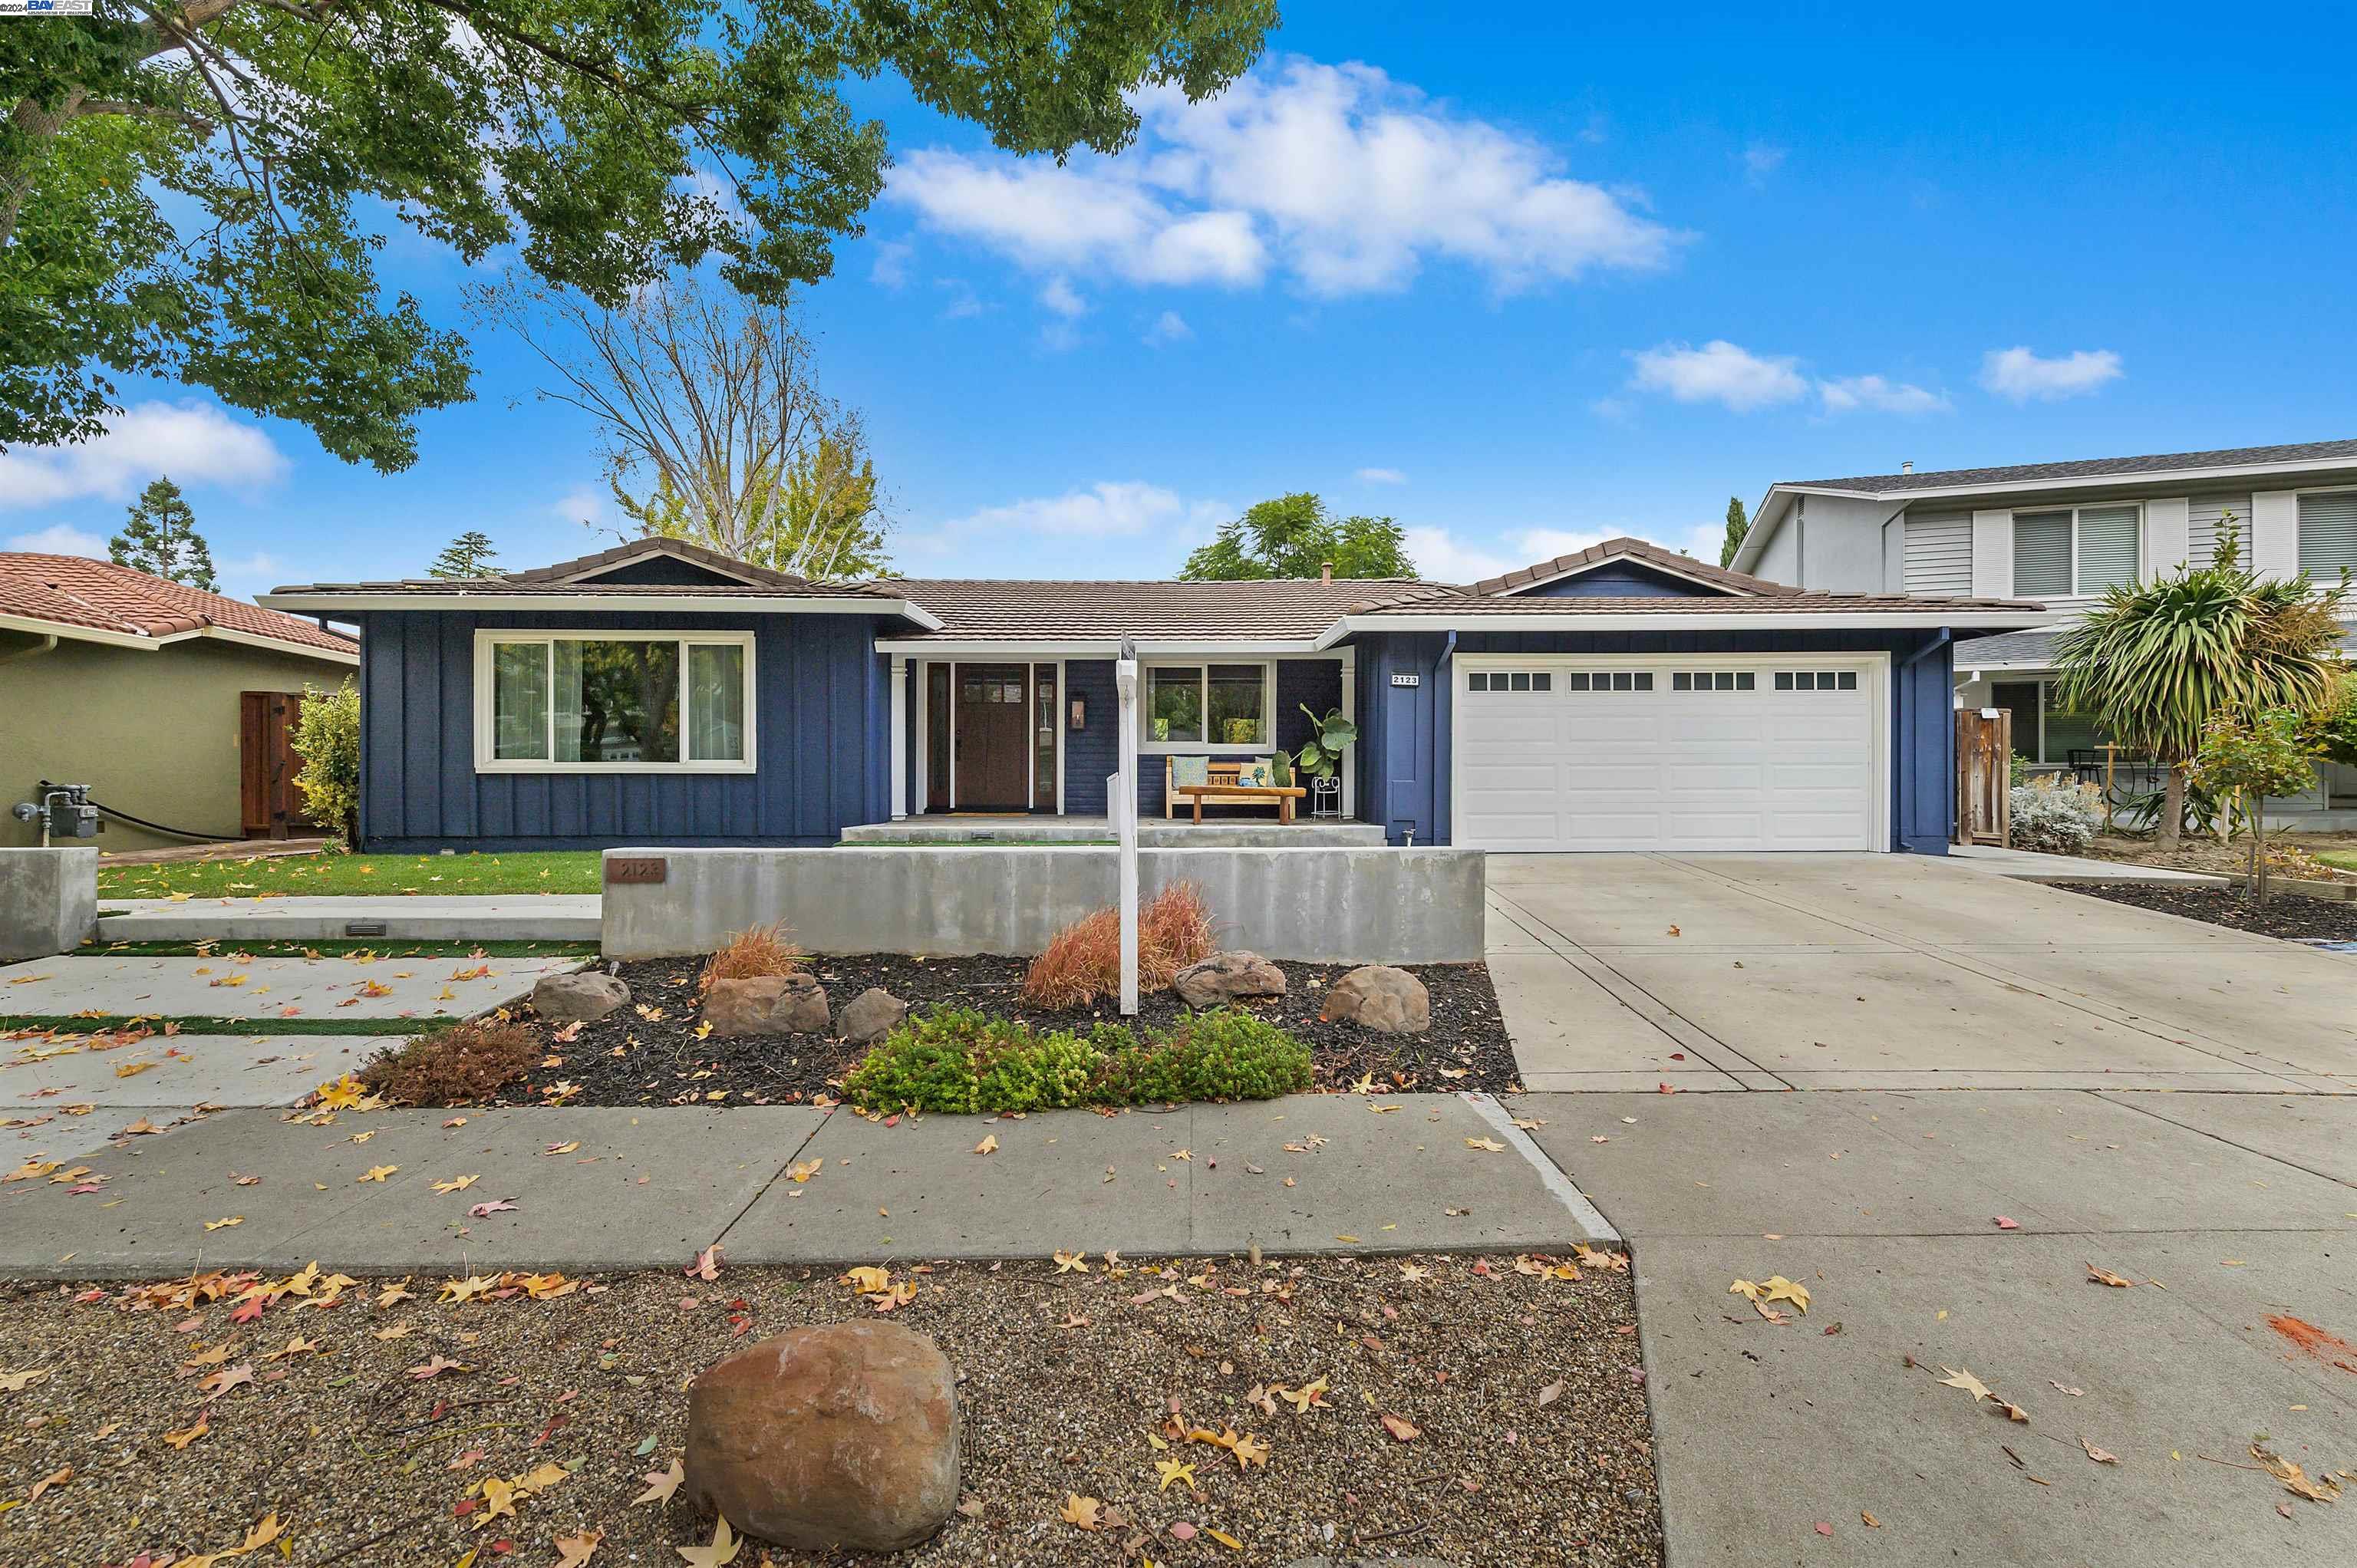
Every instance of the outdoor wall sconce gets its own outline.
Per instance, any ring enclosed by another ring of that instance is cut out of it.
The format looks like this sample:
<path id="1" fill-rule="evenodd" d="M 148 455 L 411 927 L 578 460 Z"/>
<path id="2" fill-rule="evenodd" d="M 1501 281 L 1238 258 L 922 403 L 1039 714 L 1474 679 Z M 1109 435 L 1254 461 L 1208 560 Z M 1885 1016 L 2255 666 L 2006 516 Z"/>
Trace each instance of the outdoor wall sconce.
<path id="1" fill-rule="evenodd" d="M 1085 728 L 1085 697 L 1076 694 L 1071 698 L 1069 725 L 1071 732 L 1082 732 Z"/>

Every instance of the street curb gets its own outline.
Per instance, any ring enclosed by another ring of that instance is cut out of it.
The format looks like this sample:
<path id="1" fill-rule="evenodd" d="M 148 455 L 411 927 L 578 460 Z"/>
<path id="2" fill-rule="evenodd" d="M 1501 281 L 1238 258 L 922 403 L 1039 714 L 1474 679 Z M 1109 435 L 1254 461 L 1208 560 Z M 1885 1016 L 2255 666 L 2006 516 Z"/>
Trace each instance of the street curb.
<path id="1" fill-rule="evenodd" d="M 1523 1129 L 1516 1125 L 1511 1112 L 1492 1096 L 1481 1091 L 1461 1091 L 1458 1097 L 1496 1129 L 1499 1136 L 1532 1165 L 1544 1189 L 1571 1215 L 1591 1245 L 1627 1251 L 1626 1240 L 1599 1212 L 1592 1202 Z"/>

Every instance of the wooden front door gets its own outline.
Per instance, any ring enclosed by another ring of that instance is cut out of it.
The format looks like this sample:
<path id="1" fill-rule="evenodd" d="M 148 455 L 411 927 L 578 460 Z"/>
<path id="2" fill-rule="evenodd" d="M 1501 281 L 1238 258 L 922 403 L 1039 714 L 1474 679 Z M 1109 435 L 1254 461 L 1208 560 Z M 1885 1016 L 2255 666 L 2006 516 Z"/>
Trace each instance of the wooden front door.
<path id="1" fill-rule="evenodd" d="M 955 668 L 955 723 L 953 732 L 956 809 L 975 811 L 1028 809 L 1029 802 L 1028 666 L 1022 664 L 959 664 Z"/>
<path id="2" fill-rule="evenodd" d="M 284 839 L 295 832 L 309 832 L 317 830 L 296 777 L 301 765 L 292 750 L 291 735 L 305 699 L 298 693 L 249 692 L 241 693 L 241 827 L 245 837 Z"/>

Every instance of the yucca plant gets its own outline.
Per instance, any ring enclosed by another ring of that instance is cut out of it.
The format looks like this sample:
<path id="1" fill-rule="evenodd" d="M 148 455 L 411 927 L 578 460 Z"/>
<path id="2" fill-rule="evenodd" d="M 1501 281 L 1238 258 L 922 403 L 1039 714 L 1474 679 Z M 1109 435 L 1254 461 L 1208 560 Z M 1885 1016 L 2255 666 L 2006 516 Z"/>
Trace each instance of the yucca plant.
<path id="1" fill-rule="evenodd" d="M 2101 605 L 2057 636 L 2058 703 L 2088 718 L 2121 744 L 2148 752 L 2168 768 L 2158 828 L 2162 843 L 2174 846 L 2181 837 L 2187 769 L 2214 714 L 2228 709 L 2252 714 L 2280 707 L 2309 714 L 2323 704 L 2340 671 L 2338 615 L 2350 588 L 2348 580 L 2320 590 L 2305 575 L 2264 582 L 2244 565 L 2230 519 L 2211 562 L 2152 580 L 2107 589 Z"/>

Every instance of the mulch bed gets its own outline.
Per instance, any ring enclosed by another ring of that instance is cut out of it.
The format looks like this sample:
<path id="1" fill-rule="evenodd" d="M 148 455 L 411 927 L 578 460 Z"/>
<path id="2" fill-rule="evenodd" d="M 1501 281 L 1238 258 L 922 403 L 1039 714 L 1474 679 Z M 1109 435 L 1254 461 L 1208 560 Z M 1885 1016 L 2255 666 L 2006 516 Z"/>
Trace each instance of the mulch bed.
<path id="1" fill-rule="evenodd" d="M 2357 902 L 2312 898 L 2287 893 L 2274 895 L 2263 908 L 2238 889 L 2164 884 L 2061 884 L 2066 890 L 2254 933 L 2285 939 L 2357 940 Z"/>
<path id="2" fill-rule="evenodd" d="M 625 961 L 619 972 L 632 992 L 633 1004 L 549 1047 L 558 1064 L 501 1091 L 503 1103 L 539 1103 L 549 1084 L 563 1081 L 578 1087 L 565 1103 L 589 1105 L 666 1104 L 702 1101 L 791 1103 L 831 1089 L 865 1052 L 817 1036 L 695 1038 L 701 959 Z M 1505 1090 L 1517 1085 L 1515 1063 L 1485 964 L 1409 966 L 1431 994 L 1432 1026 L 1421 1036 L 1391 1036 L 1318 1019 L 1324 991 L 1351 966 L 1284 963 L 1289 994 L 1248 1004 L 1298 1036 L 1313 1052 L 1318 1088 L 1346 1090 L 1368 1079 L 1379 1092 Z M 1029 1006 L 1019 994 L 1027 961 L 996 957 L 919 960 L 895 954 L 812 959 L 811 965 L 837 1011 L 871 985 L 919 1006 L 961 1004 L 1049 1028 L 1084 1030 L 1096 1021 L 1118 1019 L 1117 1006 L 1057 1010 Z M 1139 1022 L 1149 1026 L 1169 1025 L 1187 1012 L 1174 992 L 1144 994 Z"/>
<path id="3" fill-rule="evenodd" d="M 1142 1552 L 1167 1568 L 1284 1564 L 1304 1556 L 1425 1556 L 1473 1565 L 1656 1565 L 1663 1552 L 1655 1476 L 1629 1275 L 1587 1266 L 1577 1283 L 1518 1274 L 1510 1258 L 1218 1262 L 1060 1273 L 1049 1262 L 893 1270 L 918 1288 L 893 1318 L 935 1337 L 960 1376 L 965 1509 L 928 1544 L 889 1558 L 744 1547 L 737 1568 L 959 1568 L 1135 1564 Z M 688 1497 L 635 1502 L 683 1454 L 690 1380 L 712 1361 L 791 1326 L 872 1316 L 867 1302 L 826 1273 L 724 1266 L 713 1283 L 670 1273 L 624 1275 L 543 1300 L 516 1288 L 445 1304 L 432 1276 L 408 1281 L 413 1298 L 377 1305 L 386 1281 L 355 1282 L 325 1311 L 320 1283 L 239 1324 L 228 1300 L 134 1310 L 133 1286 L 0 1285 L 0 1372 L 38 1374 L 0 1400 L 9 1433 L 0 1460 L 1 1560 L 22 1568 L 85 1568 L 239 1548 L 272 1515 L 280 1531 L 242 1563 L 550 1564 L 559 1539 L 603 1532 L 591 1565 L 677 1563 L 676 1547 L 711 1541 L 716 1525 Z M 1267 1443 L 1266 1465 L 1247 1469 L 1225 1448 L 1169 1435 L 1171 1413 Z M 545 1466 L 564 1470 L 493 1517 L 479 1487 Z M 1071 1496 L 1095 1499 L 1124 1522 L 1086 1531 L 1060 1517 Z M 1323 1400 L 1302 1412 L 1254 1391 L 1324 1378 Z M 1156 1462 L 1175 1457 L 1193 1469 L 1165 1489 Z"/>

